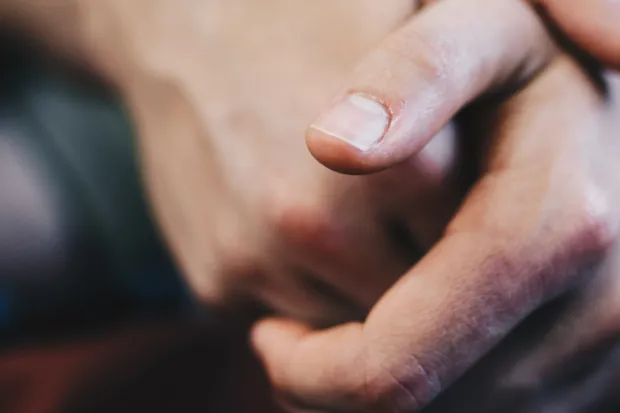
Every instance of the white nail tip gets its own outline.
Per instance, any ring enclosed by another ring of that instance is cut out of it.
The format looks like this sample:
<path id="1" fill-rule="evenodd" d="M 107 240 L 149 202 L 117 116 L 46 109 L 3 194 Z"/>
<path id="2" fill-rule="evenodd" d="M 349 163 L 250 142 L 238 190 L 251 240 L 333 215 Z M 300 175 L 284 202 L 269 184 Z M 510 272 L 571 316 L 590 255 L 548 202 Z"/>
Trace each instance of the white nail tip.
<path id="1" fill-rule="evenodd" d="M 377 144 L 384 136 L 388 128 L 390 121 L 389 113 L 383 105 L 375 100 L 360 94 L 353 94 L 347 96 L 320 117 L 311 127 L 316 130 L 343 141 L 362 151 L 367 151 Z"/>

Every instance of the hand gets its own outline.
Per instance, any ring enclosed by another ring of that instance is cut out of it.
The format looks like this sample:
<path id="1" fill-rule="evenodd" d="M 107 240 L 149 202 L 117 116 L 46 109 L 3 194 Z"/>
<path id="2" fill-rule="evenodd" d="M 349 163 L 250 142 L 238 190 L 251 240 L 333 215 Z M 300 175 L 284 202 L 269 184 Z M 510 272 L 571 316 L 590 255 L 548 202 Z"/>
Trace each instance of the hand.
<path id="1" fill-rule="evenodd" d="M 118 47 L 127 47 L 125 57 L 133 71 L 124 74 L 121 84 L 137 122 L 141 140 L 143 163 L 155 210 L 175 254 L 196 294 L 207 304 L 226 304 L 249 296 L 281 314 L 322 325 L 363 318 L 374 303 L 419 256 L 418 251 L 434 243 L 457 204 L 465 186 L 451 179 L 457 158 L 453 131 L 448 127 L 423 153 L 390 172 L 367 178 L 341 176 L 322 167 L 308 153 L 303 140 L 306 127 L 352 65 L 372 45 L 415 10 L 410 0 L 357 1 L 352 9 L 350 0 L 297 1 L 277 0 L 267 10 L 262 2 L 248 0 L 195 2 L 192 11 L 164 0 L 141 5 L 145 13 L 132 13 L 141 3 L 123 1 L 102 3 L 100 7 L 117 8 L 116 13 L 128 21 L 119 31 Z M 176 30 L 180 21 L 187 25 L 183 30 Z"/>
<path id="2" fill-rule="evenodd" d="M 618 397 L 618 380 L 620 376 L 620 355 L 618 351 L 618 289 L 620 281 L 620 252 L 616 246 L 611 257 L 600 267 L 583 274 L 587 281 L 573 287 L 568 292 L 533 314 L 477 365 L 443 394 L 424 412 L 459 413 L 522 413 L 531 412 L 550 413 L 554 412 L 571 413 L 604 412 L 617 411 L 620 401 Z"/>
<path id="3" fill-rule="evenodd" d="M 614 137 L 620 116 L 617 105 L 618 79 L 609 75 L 607 99 L 573 60 L 557 54 L 536 16 L 522 2 L 479 0 L 478 4 L 446 0 L 436 4 L 410 22 L 361 63 L 351 81 L 330 107 L 338 116 L 325 112 L 309 131 L 308 144 L 315 157 L 335 170 L 362 172 L 380 171 L 406 159 L 424 146 L 440 128 L 462 108 L 483 93 L 507 91 L 535 75 L 528 86 L 498 107 L 480 177 L 437 245 L 381 299 L 364 323 L 352 323 L 318 332 L 290 320 L 267 320 L 257 325 L 253 339 L 278 390 L 298 405 L 322 411 L 416 412 L 453 383 L 530 314 L 545 303 L 576 288 L 578 282 L 598 279 L 601 284 L 590 284 L 581 308 L 565 313 L 565 322 L 579 327 L 581 337 L 557 330 L 535 350 L 531 360 L 548 355 L 549 364 L 530 369 L 537 376 L 554 370 L 553 361 L 578 354 L 619 332 L 613 316 L 618 309 L 613 291 L 605 300 L 609 318 L 592 304 L 591 292 L 614 284 L 618 269 L 613 260 L 619 214 L 617 160 L 620 149 Z M 369 127 L 360 129 L 336 123 L 348 114 Z M 359 104 L 358 98 L 372 96 L 372 102 Z M 558 342 L 576 345 L 558 348 Z M 533 388 L 527 395 L 531 398 L 538 394 Z M 586 335 L 581 328 L 592 328 Z M 575 317 L 582 309 L 586 315 Z"/>

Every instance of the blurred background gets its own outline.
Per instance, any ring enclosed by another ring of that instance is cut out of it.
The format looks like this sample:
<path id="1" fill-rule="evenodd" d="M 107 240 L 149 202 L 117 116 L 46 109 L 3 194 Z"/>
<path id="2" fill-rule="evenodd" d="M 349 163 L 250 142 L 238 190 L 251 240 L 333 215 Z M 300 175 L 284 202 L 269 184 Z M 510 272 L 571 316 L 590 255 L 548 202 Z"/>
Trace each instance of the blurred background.
<path id="1" fill-rule="evenodd" d="M 0 36 L 0 224 L 0 409 L 1 413 L 151 412 L 257 412 L 263 404 L 271 411 L 265 398 L 266 389 L 253 361 L 241 332 L 224 330 L 214 315 L 195 306 L 180 280 L 148 213 L 138 174 L 131 126 L 116 96 L 94 80 L 46 60 L 20 36 L 4 32 Z M 237 387 L 254 387 L 257 395 L 233 394 Z M 252 386 L 239 386 L 246 378 L 260 384 Z"/>

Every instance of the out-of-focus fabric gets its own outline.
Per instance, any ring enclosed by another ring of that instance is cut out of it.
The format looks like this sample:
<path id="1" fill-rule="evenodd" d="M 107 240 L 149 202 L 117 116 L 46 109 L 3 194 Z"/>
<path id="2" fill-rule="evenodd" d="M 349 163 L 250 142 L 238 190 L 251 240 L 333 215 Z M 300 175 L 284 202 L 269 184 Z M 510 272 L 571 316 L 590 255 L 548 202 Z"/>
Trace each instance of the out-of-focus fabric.
<path id="1" fill-rule="evenodd" d="M 0 353 L 0 413 L 130 413 L 281 413 L 273 405 L 265 378 L 248 347 L 243 333 L 226 331 L 198 322 L 171 319 L 166 321 L 127 325 L 96 334 L 59 342 L 50 342 L 27 346 Z"/>
<path id="2" fill-rule="evenodd" d="M 131 125 L 118 99 L 104 87 L 78 72 L 71 72 L 42 57 L 22 39 L 0 33 L 0 202 L 0 346 L 5 346 L 25 335 L 61 335 L 65 332 L 99 327 L 138 315 L 158 316 L 172 313 L 190 304 L 182 281 L 168 256 L 152 221 L 142 191 Z"/>
<path id="3" fill-rule="evenodd" d="M 249 350 L 244 332 L 229 331 L 198 314 L 162 245 L 151 220 L 141 192 L 131 128 L 117 100 L 103 89 L 76 73 L 68 74 L 46 65 L 23 44 L 0 35 L 0 227 L 0 413 L 107 413 L 111 412 L 188 413 L 197 412 L 274 413 L 267 384 Z"/>

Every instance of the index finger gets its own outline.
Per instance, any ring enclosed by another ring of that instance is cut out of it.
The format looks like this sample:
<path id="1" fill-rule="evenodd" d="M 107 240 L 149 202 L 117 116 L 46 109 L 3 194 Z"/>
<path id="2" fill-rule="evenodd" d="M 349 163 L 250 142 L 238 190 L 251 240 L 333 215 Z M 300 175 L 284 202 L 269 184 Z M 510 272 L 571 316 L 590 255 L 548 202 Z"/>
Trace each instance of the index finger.
<path id="1" fill-rule="evenodd" d="M 579 159 L 586 144 L 595 140 L 602 100 L 586 76 L 571 62 L 563 61 L 551 68 L 508 104 L 500 132 L 501 144 L 491 171 L 478 184 L 451 225 L 451 229 L 431 252 L 395 285 L 376 306 L 364 324 L 351 324 L 316 333 L 290 321 L 268 321 L 255 327 L 254 342 L 276 386 L 308 406 L 345 411 L 413 412 L 422 408 L 476 362 L 530 312 L 568 286 L 581 267 L 600 257 L 613 240 L 605 221 L 589 203 L 589 188 L 580 185 L 589 181 L 588 167 L 580 168 Z"/>

